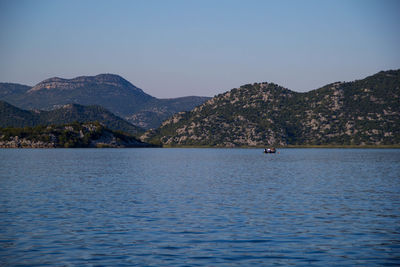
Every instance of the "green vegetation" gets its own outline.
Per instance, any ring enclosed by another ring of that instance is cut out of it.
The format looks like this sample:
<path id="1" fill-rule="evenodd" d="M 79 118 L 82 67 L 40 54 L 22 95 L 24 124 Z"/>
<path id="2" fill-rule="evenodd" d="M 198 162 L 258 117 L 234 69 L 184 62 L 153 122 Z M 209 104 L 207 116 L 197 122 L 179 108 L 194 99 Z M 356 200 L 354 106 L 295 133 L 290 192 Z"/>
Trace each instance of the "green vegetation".
<path id="1" fill-rule="evenodd" d="M 108 128 L 128 133 L 136 136 L 140 135 L 145 131 L 139 127 L 135 126 L 116 116 L 104 108 L 99 106 L 85 106 L 74 104 L 68 105 L 49 111 L 38 111 L 40 110 L 31 111 L 23 110 L 13 106 L 4 101 L 0 101 L 0 127 L 20 127 L 46 125 L 57 125 L 75 122 L 86 122 L 97 121 L 103 124 Z"/>
<path id="2" fill-rule="evenodd" d="M 198 97 L 194 96 L 169 99 L 158 99 L 147 94 L 120 76 L 111 74 L 102 74 L 95 76 L 84 76 L 71 79 L 51 78 L 41 82 L 33 87 L 7 83 L 0 83 L 0 100 L 6 101 L 20 108 L 27 109 L 53 110 L 55 108 L 69 104 L 76 104 L 88 106 L 96 105 L 101 106 L 133 124 L 142 128 L 156 128 L 161 125 L 161 122 L 174 114 L 181 111 L 188 111 L 208 100 L 208 97 Z M 126 129 L 124 130 L 131 133 L 133 132 Z M 101 121 L 98 117 L 94 119 Z M 82 120 L 75 118 L 75 120 L 82 121 Z"/>
<path id="3" fill-rule="evenodd" d="M 306 93 L 294 92 L 273 83 L 260 83 L 248 84 L 219 95 L 192 110 L 176 114 L 166 120 L 160 128 L 148 131 L 141 136 L 151 144 L 168 146 L 247 147 L 275 146 L 280 147 L 335 147 L 372 146 L 391 147 L 400 145 L 400 70 L 392 70 L 378 73 L 365 79 L 351 82 L 337 82 Z M 83 122 L 98 121 L 109 128 L 138 135 L 144 132 L 99 106 L 83 106 L 75 104 L 63 104 L 77 102 L 87 104 L 96 103 L 109 107 L 115 112 L 130 121 L 148 128 L 161 124 L 161 120 L 177 112 L 194 107 L 194 103 L 201 104 L 209 98 L 190 97 L 174 99 L 156 99 L 146 94 L 119 76 L 106 74 L 90 77 L 80 77 L 69 80 L 54 78 L 42 82 L 32 88 L 11 84 L 0 84 L 0 98 L 7 99 L 20 106 L 52 108 L 57 105 L 65 105 L 57 109 L 45 111 L 32 111 L 22 110 L 4 102 L 0 102 L 0 127 L 12 126 L 19 127 L 71 123 L 75 121 Z M 82 145 L 68 135 L 59 135 L 64 146 Z"/>
<path id="4" fill-rule="evenodd" d="M 158 130 L 145 133 L 146 140 L 159 141 L 164 145 L 173 146 L 201 146 L 230 147 L 239 146 L 243 147 L 252 146 L 331 146 L 391 146 L 400 144 L 400 70 L 381 72 L 362 80 L 346 83 L 334 83 L 306 93 L 296 93 L 272 83 L 262 83 L 248 84 L 223 94 L 218 95 L 206 103 L 189 112 L 175 115 L 164 123 Z"/>
<path id="5" fill-rule="evenodd" d="M 138 140 L 132 136 L 127 135 L 121 132 L 113 131 L 107 128 L 98 122 L 82 123 L 75 122 L 63 125 L 40 126 L 19 128 L 12 128 L 8 127 L 4 128 L 0 128 L 0 147 L 50 147 L 61 148 L 106 147 L 139 147 L 152 146 Z"/>

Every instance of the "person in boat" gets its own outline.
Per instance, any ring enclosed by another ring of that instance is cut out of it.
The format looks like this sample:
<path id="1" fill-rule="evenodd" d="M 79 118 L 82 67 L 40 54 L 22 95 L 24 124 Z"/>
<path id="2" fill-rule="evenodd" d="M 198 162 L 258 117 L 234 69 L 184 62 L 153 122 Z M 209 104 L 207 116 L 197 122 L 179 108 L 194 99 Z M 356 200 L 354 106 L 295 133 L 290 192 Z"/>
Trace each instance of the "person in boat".
<path id="1" fill-rule="evenodd" d="M 265 148 L 264 151 L 264 153 L 275 153 L 276 151 L 276 149 L 274 148 Z"/>

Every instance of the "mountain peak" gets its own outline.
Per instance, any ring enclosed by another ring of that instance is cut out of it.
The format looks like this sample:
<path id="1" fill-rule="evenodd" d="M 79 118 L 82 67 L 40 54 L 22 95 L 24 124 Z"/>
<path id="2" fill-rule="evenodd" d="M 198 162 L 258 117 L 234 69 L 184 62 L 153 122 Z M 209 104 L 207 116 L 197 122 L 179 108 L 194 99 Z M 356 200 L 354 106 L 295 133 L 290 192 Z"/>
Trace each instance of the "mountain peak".
<path id="1" fill-rule="evenodd" d="M 143 91 L 135 86 L 125 79 L 118 75 L 114 74 L 100 74 L 95 76 L 81 76 L 74 78 L 70 79 L 66 79 L 57 77 L 50 78 L 43 81 L 39 83 L 28 91 L 30 93 L 42 90 L 65 90 L 84 89 L 88 87 L 107 86 L 117 88 L 125 88 L 140 93 L 144 93 Z"/>
<path id="2" fill-rule="evenodd" d="M 95 76 L 93 76 L 94 78 L 99 80 L 114 81 L 122 81 L 127 82 L 127 80 L 126 80 L 122 77 L 120 75 L 108 73 L 102 73 L 104 74 L 99 74 Z"/>

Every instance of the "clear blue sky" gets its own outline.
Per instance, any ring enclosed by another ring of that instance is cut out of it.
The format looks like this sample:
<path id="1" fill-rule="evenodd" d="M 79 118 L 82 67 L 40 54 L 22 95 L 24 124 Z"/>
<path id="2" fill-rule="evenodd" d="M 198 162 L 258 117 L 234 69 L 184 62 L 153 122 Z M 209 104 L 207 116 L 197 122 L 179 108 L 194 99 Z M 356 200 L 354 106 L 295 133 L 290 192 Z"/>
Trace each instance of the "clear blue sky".
<path id="1" fill-rule="evenodd" d="M 157 97 L 173 97 L 191 95 L 213 96 L 244 84 L 265 81 L 277 83 L 295 91 L 308 91 L 332 82 L 359 79 L 383 70 L 400 68 L 400 1 L 374 0 L 258 1 L 254 0 L 230 1 L 185 0 L 151 1 L 96 1 L 84 0 L 80 1 L 34 0 L 27 1 L 11 0 L 0 0 L 0 81 L 33 85 L 44 79 L 55 76 L 66 78 L 103 73 L 119 74 L 148 93 Z"/>

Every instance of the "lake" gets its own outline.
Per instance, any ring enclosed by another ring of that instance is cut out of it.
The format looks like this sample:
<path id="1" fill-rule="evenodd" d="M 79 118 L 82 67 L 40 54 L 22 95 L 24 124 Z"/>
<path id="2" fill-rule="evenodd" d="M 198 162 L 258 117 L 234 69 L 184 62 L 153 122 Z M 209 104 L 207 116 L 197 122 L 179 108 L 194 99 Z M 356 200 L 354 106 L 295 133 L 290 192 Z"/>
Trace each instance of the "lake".
<path id="1" fill-rule="evenodd" d="M 400 149 L 280 149 L 278 154 L 263 154 L 261 149 L 0 149 L 0 266 L 80 266 L 191 266 L 330 265 L 373 266 L 400 265 Z"/>

